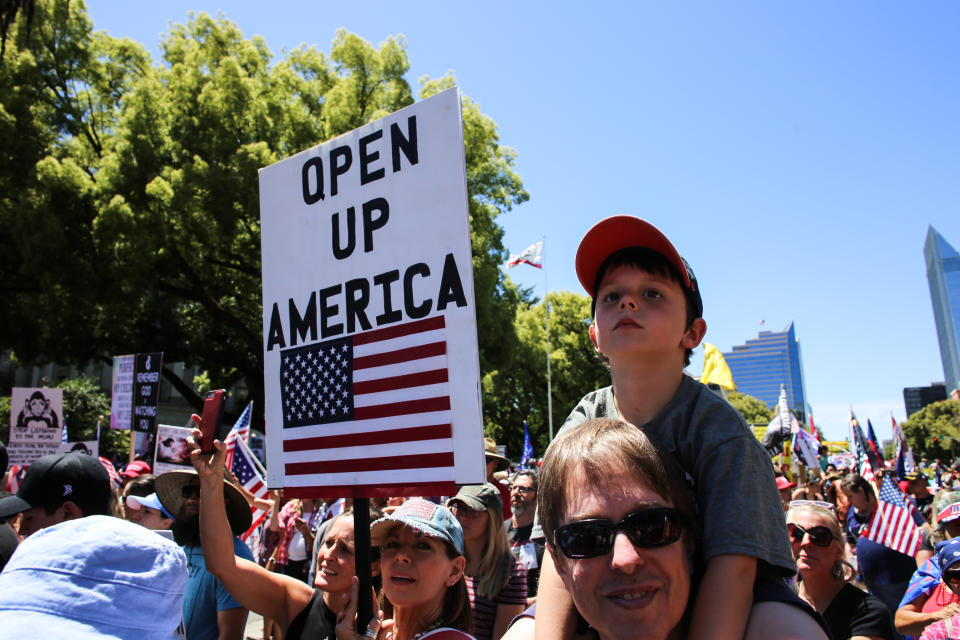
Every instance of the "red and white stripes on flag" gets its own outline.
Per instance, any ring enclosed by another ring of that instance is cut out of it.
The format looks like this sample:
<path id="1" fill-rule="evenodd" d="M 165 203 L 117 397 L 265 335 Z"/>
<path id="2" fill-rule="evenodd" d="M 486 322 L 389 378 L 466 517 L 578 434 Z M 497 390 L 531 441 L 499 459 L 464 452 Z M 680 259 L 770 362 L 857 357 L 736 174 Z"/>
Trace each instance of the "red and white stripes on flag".
<path id="1" fill-rule="evenodd" d="M 904 554 L 914 557 L 920 548 L 921 538 L 919 531 L 909 510 L 889 500 L 897 500 L 903 503 L 901 495 L 889 476 L 885 476 L 880 492 L 876 507 L 861 536 Z"/>
<path id="2" fill-rule="evenodd" d="M 543 241 L 538 241 L 519 254 L 511 255 L 507 263 L 508 268 L 524 263 L 537 268 L 542 268 Z"/>
<path id="3" fill-rule="evenodd" d="M 101 456 L 98 459 L 108 474 L 112 483 L 117 487 L 121 486 L 122 480 L 112 462 Z"/>
<path id="4" fill-rule="evenodd" d="M 243 487 L 257 498 L 265 500 L 270 498 L 266 484 L 255 463 L 253 454 L 243 440 L 238 438 L 236 444 L 233 460 L 231 466 L 231 471 Z M 251 504 L 252 523 L 246 532 L 241 535 L 241 539 L 246 540 L 251 534 L 263 521 L 269 513 Z"/>
<path id="5" fill-rule="evenodd" d="M 454 492 L 454 457 L 445 319 L 440 315 L 281 352 L 280 378 L 284 433 L 282 458 L 285 472 L 285 492 L 292 496 L 395 495 L 443 495 Z"/>
<path id="6" fill-rule="evenodd" d="M 225 464 L 230 468 L 233 460 L 235 444 L 238 438 L 244 442 L 244 444 L 249 444 L 250 426 L 253 402 L 251 400 L 223 441 L 226 448 L 226 455 Z"/>

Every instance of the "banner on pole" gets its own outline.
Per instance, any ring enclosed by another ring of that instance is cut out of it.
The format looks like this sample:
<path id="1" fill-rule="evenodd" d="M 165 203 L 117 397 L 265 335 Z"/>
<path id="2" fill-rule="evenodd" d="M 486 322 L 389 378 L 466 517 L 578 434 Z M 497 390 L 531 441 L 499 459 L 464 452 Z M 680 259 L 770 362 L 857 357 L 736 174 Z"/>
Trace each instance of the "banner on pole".
<path id="1" fill-rule="evenodd" d="M 31 464 L 40 457 L 57 452 L 62 442 L 63 420 L 63 390 L 58 388 L 15 388 L 11 390 L 10 436 L 8 446 L 9 464 L 22 466 Z"/>
<path id="2" fill-rule="evenodd" d="M 268 485 L 301 497 L 453 494 L 456 484 L 483 482 L 484 471 L 477 343 L 463 137 L 459 89 L 453 88 L 264 169 L 260 173 Z"/>
<path id="3" fill-rule="evenodd" d="M 147 433 L 155 432 L 157 407 L 159 398 L 160 374 L 162 364 L 163 352 L 136 354 L 135 375 L 133 393 L 133 428 L 137 431 Z"/>

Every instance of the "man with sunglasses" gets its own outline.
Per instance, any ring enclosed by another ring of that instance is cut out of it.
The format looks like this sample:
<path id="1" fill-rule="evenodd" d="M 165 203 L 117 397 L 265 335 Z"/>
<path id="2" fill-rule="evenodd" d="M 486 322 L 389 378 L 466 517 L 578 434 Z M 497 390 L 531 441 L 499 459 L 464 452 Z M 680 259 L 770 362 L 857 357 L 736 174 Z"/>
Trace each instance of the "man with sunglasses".
<path id="1" fill-rule="evenodd" d="M 640 638 L 655 640 L 686 637 L 688 622 L 686 616 L 693 583 L 696 530 L 694 512 L 684 475 L 670 455 L 659 452 L 641 430 L 616 419 L 591 419 L 576 428 L 561 432 L 546 451 L 540 477 L 539 512 L 548 547 L 559 575 L 578 612 L 601 640 Z M 797 599 L 795 607 L 780 601 L 768 601 L 753 605 L 747 630 L 761 629 L 764 638 L 826 638 L 822 629 Z"/>

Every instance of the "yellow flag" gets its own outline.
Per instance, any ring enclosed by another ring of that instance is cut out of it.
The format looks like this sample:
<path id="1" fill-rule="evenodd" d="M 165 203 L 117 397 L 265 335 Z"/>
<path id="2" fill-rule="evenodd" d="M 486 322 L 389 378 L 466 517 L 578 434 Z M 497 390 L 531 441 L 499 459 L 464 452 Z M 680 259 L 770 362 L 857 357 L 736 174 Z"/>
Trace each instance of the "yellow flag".
<path id="1" fill-rule="evenodd" d="M 715 383 L 721 387 L 730 390 L 735 390 L 735 384 L 730 370 L 722 354 L 716 346 L 704 342 L 705 354 L 703 369 L 700 380 L 704 384 Z"/>

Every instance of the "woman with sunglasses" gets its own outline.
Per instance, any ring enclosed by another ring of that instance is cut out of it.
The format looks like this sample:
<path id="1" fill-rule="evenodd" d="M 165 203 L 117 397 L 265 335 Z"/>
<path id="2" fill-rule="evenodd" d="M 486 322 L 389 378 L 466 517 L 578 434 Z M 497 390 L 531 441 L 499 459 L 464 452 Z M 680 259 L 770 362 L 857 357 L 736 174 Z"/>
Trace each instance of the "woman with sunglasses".
<path id="1" fill-rule="evenodd" d="M 954 638 L 960 636 L 960 624 L 954 616 L 960 615 L 960 599 L 957 595 L 960 590 L 960 538 L 954 538 L 939 545 L 932 561 L 939 573 L 939 580 L 930 593 L 923 593 L 902 605 L 897 611 L 895 620 L 897 630 L 904 635 L 920 636 L 925 639 L 932 638 Z M 909 597 L 909 591 L 904 600 Z"/>
<path id="2" fill-rule="evenodd" d="M 447 506 L 456 517 L 463 530 L 466 563 L 465 578 L 472 609 L 475 635 L 478 640 L 499 640 L 505 632 L 510 622 L 526 608 L 527 585 L 525 568 L 512 553 L 502 516 L 503 510 L 501 493 L 492 483 L 462 486 L 457 495 L 447 501 Z"/>
<path id="3" fill-rule="evenodd" d="M 817 503 L 809 501 L 792 502 L 787 514 L 787 526 L 799 577 L 798 594 L 824 617 L 835 640 L 894 640 L 895 636 L 890 613 L 880 600 L 848 583 L 855 573 L 845 558 L 845 544 L 840 525 L 828 503 Z"/>
<path id="4" fill-rule="evenodd" d="M 356 633 L 356 617 L 358 597 L 358 580 L 354 578 L 350 596 L 338 620 L 337 635 L 338 640 L 367 640 L 371 638 L 398 640 L 471 640 L 472 617 L 464 579 L 463 534 L 457 519 L 445 507 L 420 498 L 412 498 L 391 513 L 371 524 L 371 543 L 381 548 L 381 566 L 383 589 L 379 612 L 369 624 L 365 636 Z"/>

